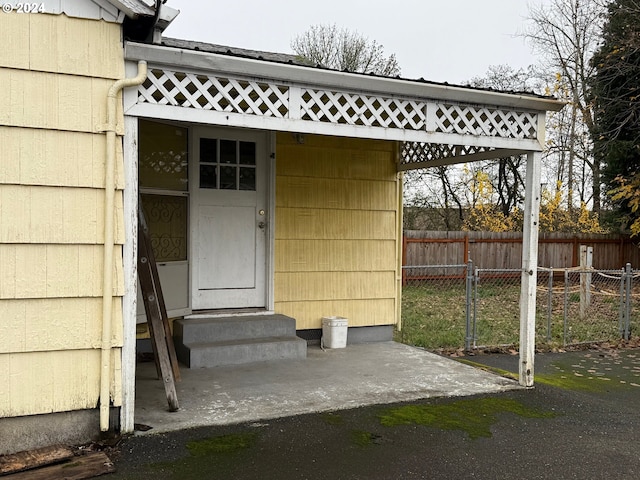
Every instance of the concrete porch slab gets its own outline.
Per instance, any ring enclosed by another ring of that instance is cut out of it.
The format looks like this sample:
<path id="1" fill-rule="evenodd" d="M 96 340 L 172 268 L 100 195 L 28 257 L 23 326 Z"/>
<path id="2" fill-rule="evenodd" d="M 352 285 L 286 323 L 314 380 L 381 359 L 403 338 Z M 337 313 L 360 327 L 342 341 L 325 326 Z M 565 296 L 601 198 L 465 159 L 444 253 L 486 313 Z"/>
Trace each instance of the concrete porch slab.
<path id="1" fill-rule="evenodd" d="M 169 412 L 162 382 L 156 378 L 153 362 L 137 364 L 135 422 L 153 427 L 149 434 L 201 426 L 230 424 L 257 421 L 300 414 L 353 408 L 366 405 L 383 404 L 446 396 L 462 396 L 503 391 L 520 388 L 516 382 L 413 347 L 393 342 L 350 345 L 345 348 L 321 350 L 318 346 L 309 346 L 306 359 L 276 361 L 206 369 L 181 369 L 182 381 L 176 384 L 180 409 L 176 412 Z"/>

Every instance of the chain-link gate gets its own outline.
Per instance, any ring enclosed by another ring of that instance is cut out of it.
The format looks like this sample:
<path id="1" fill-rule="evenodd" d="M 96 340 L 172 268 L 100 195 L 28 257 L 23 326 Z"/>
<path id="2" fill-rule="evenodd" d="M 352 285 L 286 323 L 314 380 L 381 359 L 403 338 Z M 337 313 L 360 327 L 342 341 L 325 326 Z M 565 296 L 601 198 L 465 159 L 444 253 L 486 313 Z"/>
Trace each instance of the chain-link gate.
<path id="1" fill-rule="evenodd" d="M 521 271 L 510 269 L 476 269 L 473 278 L 474 291 L 473 296 L 473 315 L 472 328 L 473 348 L 492 346 L 504 346 L 516 344 L 519 338 L 520 322 L 520 293 Z"/>

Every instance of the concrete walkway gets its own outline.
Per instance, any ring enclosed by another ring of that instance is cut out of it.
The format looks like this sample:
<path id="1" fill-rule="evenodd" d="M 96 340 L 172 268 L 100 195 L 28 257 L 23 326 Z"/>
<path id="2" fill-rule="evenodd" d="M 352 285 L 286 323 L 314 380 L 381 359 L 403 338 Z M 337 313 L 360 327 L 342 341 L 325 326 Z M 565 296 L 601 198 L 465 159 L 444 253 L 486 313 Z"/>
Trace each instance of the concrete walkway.
<path id="1" fill-rule="evenodd" d="M 181 369 L 182 381 L 176 384 L 180 408 L 177 412 L 169 413 L 162 382 L 156 378 L 155 368 L 152 362 L 139 364 L 137 372 L 135 422 L 152 427 L 151 433 L 165 432 L 200 426 L 224 425 L 264 420 L 307 413 L 338 410 L 377 404 L 383 404 L 446 396 L 462 396 L 498 392 L 520 388 L 515 382 L 413 347 L 393 342 L 350 345 L 346 348 L 322 350 L 310 345 L 307 358 L 303 360 L 287 360 L 238 366 L 207 369 Z"/>

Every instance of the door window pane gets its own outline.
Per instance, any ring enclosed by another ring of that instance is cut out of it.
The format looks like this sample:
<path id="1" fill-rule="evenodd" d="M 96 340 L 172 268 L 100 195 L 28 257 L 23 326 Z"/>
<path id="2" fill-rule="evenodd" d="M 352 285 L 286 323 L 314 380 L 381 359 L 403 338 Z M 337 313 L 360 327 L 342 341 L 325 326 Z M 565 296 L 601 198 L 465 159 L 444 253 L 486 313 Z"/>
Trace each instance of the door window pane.
<path id="1" fill-rule="evenodd" d="M 229 166 L 220 166 L 220 189 L 231 190 L 236 190 L 236 179 L 237 167 Z"/>
<path id="2" fill-rule="evenodd" d="M 243 165 L 256 165 L 256 144 L 253 142 L 245 142 L 241 141 L 239 144 L 239 163 Z"/>
<path id="3" fill-rule="evenodd" d="M 236 147 L 236 142 L 229 140 L 220 140 L 220 164 L 237 164 Z"/>
<path id="4" fill-rule="evenodd" d="M 204 162 L 215 163 L 217 158 L 216 149 L 216 145 L 217 143 L 215 139 L 205 138 L 200 138 L 200 162 Z"/>
<path id="5" fill-rule="evenodd" d="M 139 178 L 140 186 L 144 188 L 151 188 L 182 191 L 188 191 L 188 129 L 179 127 L 145 120 L 139 120 Z"/>
<path id="6" fill-rule="evenodd" d="M 200 188 L 228 190 L 256 191 L 256 143 L 243 141 L 206 138 L 200 138 Z"/>
<path id="7" fill-rule="evenodd" d="M 242 168 L 241 166 L 239 174 L 239 190 L 252 191 L 256 191 L 256 172 L 255 168 L 247 167 L 249 168 Z"/>
<path id="8" fill-rule="evenodd" d="M 200 183 L 199 181 L 200 188 L 213 189 L 217 189 L 217 178 L 216 171 L 217 167 L 214 165 L 200 165 Z"/>

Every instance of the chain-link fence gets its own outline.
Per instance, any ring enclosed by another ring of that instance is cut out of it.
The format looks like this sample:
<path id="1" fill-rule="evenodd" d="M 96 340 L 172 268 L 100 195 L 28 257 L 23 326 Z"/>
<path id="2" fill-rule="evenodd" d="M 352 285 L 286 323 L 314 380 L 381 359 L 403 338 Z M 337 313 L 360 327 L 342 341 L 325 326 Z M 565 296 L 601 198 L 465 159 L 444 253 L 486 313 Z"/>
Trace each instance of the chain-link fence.
<path id="1" fill-rule="evenodd" d="M 471 320 L 469 310 L 471 290 L 467 287 L 468 265 L 454 265 L 409 266 L 403 268 L 402 319 L 402 328 L 398 335 L 401 342 L 433 349 L 443 347 L 457 347 L 465 342 L 467 327 Z"/>
<path id="2" fill-rule="evenodd" d="M 401 341 L 430 348 L 477 348 L 518 345 L 519 341 L 521 271 L 513 269 L 476 269 L 470 261 L 467 265 L 409 266 L 403 268 L 403 302 L 402 329 L 399 335 Z M 539 268 L 537 275 L 536 343 L 561 346 L 617 340 L 621 338 L 628 339 L 632 333 L 640 331 L 640 282 L 634 281 L 640 274 L 628 265 L 624 270 L 599 270 L 580 268 L 559 269 Z"/>

